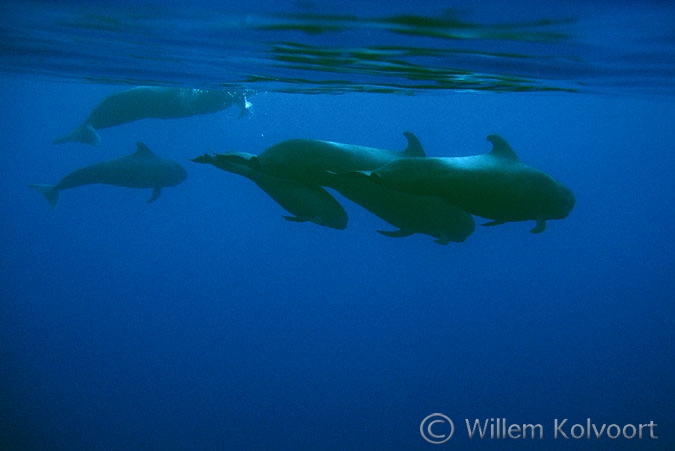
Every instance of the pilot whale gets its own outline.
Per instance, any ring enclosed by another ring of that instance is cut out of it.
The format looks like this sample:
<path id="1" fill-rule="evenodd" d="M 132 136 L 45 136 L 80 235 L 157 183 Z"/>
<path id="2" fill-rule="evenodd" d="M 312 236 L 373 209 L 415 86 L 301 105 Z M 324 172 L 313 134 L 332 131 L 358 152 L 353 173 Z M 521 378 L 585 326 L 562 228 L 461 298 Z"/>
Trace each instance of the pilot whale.
<path id="1" fill-rule="evenodd" d="M 214 113 L 225 109 L 234 104 L 238 105 L 241 110 L 241 115 L 245 114 L 251 105 L 247 100 L 244 92 L 233 92 L 222 90 L 209 90 L 173 87 L 140 86 L 116 93 L 109 96 L 96 106 L 82 124 L 72 132 L 53 141 L 54 144 L 69 142 L 79 142 L 95 145 L 100 144 L 100 137 L 97 130 L 122 124 L 146 118 L 179 118 L 203 114 Z"/>
<path id="2" fill-rule="evenodd" d="M 136 152 L 123 157 L 95 164 L 78 169 L 67 175 L 55 185 L 37 184 L 28 185 L 29 187 L 37 190 L 43 194 L 53 209 L 57 204 L 59 192 L 63 190 L 91 184 L 104 184 L 134 188 L 152 188 L 153 192 L 147 203 L 155 201 L 159 197 L 163 187 L 178 185 L 186 179 L 187 174 L 183 166 L 171 160 L 158 157 L 144 144 L 139 141 Z"/>
<path id="3" fill-rule="evenodd" d="M 304 184 L 296 181 L 270 176 L 251 167 L 250 161 L 255 156 L 245 153 L 233 153 L 224 158 L 217 154 L 213 155 L 206 154 L 192 159 L 193 162 L 210 164 L 222 170 L 246 177 L 253 182 L 293 216 L 284 216 L 284 218 L 291 221 L 302 222 L 310 221 L 323 226 L 341 230 L 346 228 L 348 220 L 347 214 L 338 201 L 321 186 Z"/>
<path id="4" fill-rule="evenodd" d="M 268 148 L 259 155 L 252 157 L 248 164 L 260 171 L 269 175 L 315 185 L 326 185 L 331 179 L 329 172 L 339 173 L 364 170 L 370 170 L 404 157 L 424 157 L 425 153 L 418 139 L 413 133 L 404 132 L 408 143 L 407 147 L 403 152 L 319 140 L 303 139 L 294 139 L 281 142 Z"/>
<path id="5" fill-rule="evenodd" d="M 388 231 L 378 230 L 378 233 L 391 237 L 405 237 L 417 233 L 429 235 L 436 238 L 435 243 L 446 245 L 451 241 L 456 242 L 462 242 L 474 232 L 475 222 L 472 215 L 438 197 L 416 195 L 394 190 L 377 184 L 369 180 L 343 177 L 337 175 L 330 181 L 329 186 L 337 191 L 343 196 L 357 204 L 399 229 L 395 231 Z"/>
<path id="6" fill-rule="evenodd" d="M 423 233 L 437 238 L 436 242 L 446 244 L 450 241 L 463 241 L 474 231 L 475 223 L 471 215 L 440 199 L 428 196 L 417 196 L 382 187 L 367 180 L 355 180 L 348 177 L 343 178 L 336 175 L 359 169 L 372 168 L 403 158 L 424 157 L 424 150 L 414 134 L 405 132 L 409 146 L 402 152 L 317 140 L 300 139 L 288 140 L 270 147 L 257 156 L 241 153 L 217 154 L 212 157 L 198 157 L 193 161 L 210 163 L 227 171 L 236 172 L 246 167 L 246 176 L 255 174 L 254 182 L 264 176 L 264 180 L 274 180 L 276 190 L 282 180 L 292 183 L 295 191 L 300 186 L 305 190 L 325 192 L 321 186 L 328 186 L 399 229 L 395 231 L 377 231 L 387 236 L 394 237 L 408 236 L 414 233 Z M 317 208 L 317 200 L 324 198 L 317 195 L 310 202 L 305 195 L 302 199 L 296 196 L 292 205 L 282 204 L 290 212 L 300 209 Z M 263 190 L 274 197 L 271 190 L 259 184 Z M 329 204 L 323 200 L 318 205 L 325 209 Z M 288 185 L 284 185 L 284 192 L 288 192 Z"/>
<path id="7" fill-rule="evenodd" d="M 569 189 L 548 175 L 521 162 L 509 144 L 500 136 L 493 134 L 486 137 L 493 147 L 488 154 L 463 157 L 431 157 L 415 159 L 400 159 L 373 170 L 361 172 L 383 186 L 412 194 L 440 197 L 467 212 L 493 220 L 483 225 L 496 225 L 514 221 L 536 220 L 536 225 L 530 232 L 539 233 L 544 232 L 547 219 L 562 219 L 568 216 L 575 203 L 574 195 Z"/>

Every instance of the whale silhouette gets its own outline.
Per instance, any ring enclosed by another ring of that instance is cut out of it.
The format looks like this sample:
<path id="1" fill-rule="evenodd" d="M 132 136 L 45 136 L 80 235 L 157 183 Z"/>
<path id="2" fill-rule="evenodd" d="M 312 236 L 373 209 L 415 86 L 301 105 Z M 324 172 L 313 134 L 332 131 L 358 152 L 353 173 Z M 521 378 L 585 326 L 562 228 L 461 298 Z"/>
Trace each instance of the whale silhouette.
<path id="1" fill-rule="evenodd" d="M 299 189 L 304 193 L 304 197 L 294 196 L 292 204 L 283 204 L 274 195 L 274 190 L 258 185 L 289 211 L 314 210 L 332 205 L 322 194 L 329 195 L 321 186 L 328 186 L 399 229 L 395 231 L 377 231 L 387 236 L 394 237 L 408 236 L 414 233 L 423 233 L 437 238 L 436 242 L 446 244 L 450 241 L 463 241 L 474 231 L 475 223 L 471 215 L 441 199 L 409 194 L 379 186 L 367 180 L 357 180 L 347 177 L 338 177 L 337 174 L 367 168 L 373 168 L 400 159 L 425 157 L 424 150 L 414 134 L 406 132 L 408 147 L 402 152 L 318 140 L 298 139 L 288 140 L 270 147 L 257 156 L 240 153 L 219 154 L 199 157 L 193 161 L 210 163 L 224 170 L 237 173 L 246 167 L 246 176 L 255 175 L 251 180 L 273 180 L 277 196 L 281 192 L 288 193 L 291 186 L 294 193 Z M 279 191 L 279 184 L 284 181 L 283 190 Z M 335 218 L 335 210 L 332 206 L 330 210 Z M 313 197 L 308 199 L 307 193 L 311 193 Z"/>
<path id="2" fill-rule="evenodd" d="M 386 231 L 378 230 L 378 233 L 391 237 L 405 237 L 417 233 L 429 235 L 436 238 L 435 243 L 446 245 L 451 241 L 456 242 L 462 242 L 474 232 L 475 222 L 472 215 L 440 198 L 431 196 L 425 196 L 410 194 L 384 187 L 368 180 L 343 177 L 336 175 L 329 181 L 329 186 L 337 191 L 343 196 L 357 204 L 399 229 L 395 231 Z"/>
<path id="3" fill-rule="evenodd" d="M 493 134 L 487 137 L 494 147 L 488 154 L 463 157 L 436 157 L 399 159 L 371 171 L 362 171 L 360 174 L 383 186 L 411 194 L 439 197 L 467 212 L 493 220 L 483 225 L 491 226 L 514 221 L 536 220 L 536 225 L 530 232 L 539 233 L 544 232 L 547 219 L 562 219 L 568 216 L 575 203 L 574 195 L 569 189 L 548 175 L 521 162 L 509 144 L 500 136 Z"/>
<path id="4" fill-rule="evenodd" d="M 324 189 L 317 185 L 308 185 L 295 181 L 271 176 L 253 168 L 250 162 L 255 156 L 245 153 L 228 154 L 225 158 L 218 154 L 210 155 L 206 154 L 192 159 L 193 162 L 210 164 L 220 169 L 246 177 L 253 182 L 293 216 L 283 216 L 288 220 L 298 222 L 310 221 L 320 225 L 336 229 L 345 229 L 348 221 L 347 214 L 339 202 Z"/>
<path id="5" fill-rule="evenodd" d="M 60 191 L 90 184 L 103 184 L 134 188 L 152 188 L 153 192 L 147 203 L 155 201 L 160 195 L 163 187 L 178 185 L 186 179 L 187 173 L 181 165 L 171 160 L 158 157 L 143 143 L 138 142 L 136 151 L 129 155 L 95 164 L 78 169 L 67 175 L 55 185 L 37 184 L 28 185 L 28 187 L 35 189 L 44 195 L 52 208 L 56 206 Z"/>
<path id="6" fill-rule="evenodd" d="M 407 147 L 403 152 L 319 140 L 305 139 L 294 139 L 281 142 L 268 148 L 259 155 L 252 158 L 249 164 L 262 172 L 273 176 L 315 185 L 326 185 L 331 179 L 329 172 L 338 173 L 374 169 L 398 159 L 410 157 L 425 157 L 424 151 L 418 139 L 413 133 L 404 132 L 408 143 Z"/>
<path id="7" fill-rule="evenodd" d="M 251 105 L 247 100 L 244 92 L 231 92 L 223 90 L 207 90 L 186 88 L 141 86 L 113 94 L 107 97 L 95 107 L 83 123 L 72 132 L 53 141 L 54 144 L 69 142 L 79 142 L 95 145 L 100 144 L 100 137 L 97 130 L 122 124 L 146 118 L 179 118 L 202 114 L 215 113 L 236 104 L 241 108 L 240 116 L 244 115 Z"/>

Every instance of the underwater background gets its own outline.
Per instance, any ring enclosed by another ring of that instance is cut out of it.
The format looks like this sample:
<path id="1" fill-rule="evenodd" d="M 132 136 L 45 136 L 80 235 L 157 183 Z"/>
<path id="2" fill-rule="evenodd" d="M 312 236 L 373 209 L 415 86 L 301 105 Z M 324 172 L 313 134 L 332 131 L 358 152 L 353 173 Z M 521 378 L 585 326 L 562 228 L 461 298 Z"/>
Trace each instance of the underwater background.
<path id="1" fill-rule="evenodd" d="M 532 2 L 424 3 L 300 2 L 204 3 L 6 2 L 0 8 L 0 137 L 0 212 L 0 450 L 209 449 L 671 449 L 675 448 L 674 383 L 675 161 L 675 9 L 669 2 L 565 2 L 565 6 Z M 374 232 L 391 226 L 336 194 L 350 216 L 345 231 L 283 220 L 284 211 L 248 179 L 188 161 L 207 152 L 260 152 L 284 139 L 311 138 L 389 149 L 405 149 L 404 130 L 416 133 L 429 156 L 464 156 L 489 152 L 488 134 L 503 135 L 524 162 L 557 178 L 574 192 L 577 204 L 567 219 L 550 221 L 544 234 L 531 235 L 532 221 L 478 228 L 465 242 L 440 246 L 425 234 L 393 239 Z M 139 84 L 251 90 L 252 112 L 238 119 L 238 109 L 174 120 L 148 119 L 101 130 L 101 146 L 50 143 L 80 123 L 105 96 Z M 146 206 L 150 191 L 95 185 L 64 191 L 54 211 L 28 184 L 53 183 L 76 168 L 132 153 L 138 141 L 187 168 L 188 179 Z M 554 438 L 554 419 L 572 424 L 657 424 L 654 438 L 636 438 Z M 512 424 L 543 424 L 544 439 L 468 438 L 465 421 L 499 419 Z M 420 434 L 420 422 L 432 413 L 442 413 L 454 421 L 455 435 L 445 444 L 431 445 Z"/>

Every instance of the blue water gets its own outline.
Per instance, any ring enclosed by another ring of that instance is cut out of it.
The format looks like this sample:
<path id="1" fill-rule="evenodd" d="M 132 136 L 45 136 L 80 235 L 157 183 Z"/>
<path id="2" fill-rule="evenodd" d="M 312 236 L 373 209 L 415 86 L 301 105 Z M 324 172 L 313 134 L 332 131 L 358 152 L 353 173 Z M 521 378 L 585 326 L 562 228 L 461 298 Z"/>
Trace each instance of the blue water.
<path id="1" fill-rule="evenodd" d="M 482 5 L 465 7 L 473 24 L 520 23 L 546 18 L 577 18 L 572 22 L 554 22 L 554 30 L 575 35 L 553 43 L 523 44 L 520 40 L 492 39 L 456 43 L 471 51 L 467 58 L 436 60 L 465 68 L 474 87 L 441 86 L 437 72 L 424 73 L 424 84 L 376 72 L 371 55 L 338 76 L 320 69 L 273 66 L 262 57 L 270 42 L 367 46 L 372 19 L 409 13 L 403 3 L 366 9 L 335 42 L 330 32 L 266 31 L 237 46 L 237 70 L 215 73 L 222 41 L 199 32 L 199 21 L 217 22 L 207 5 L 193 4 L 184 17 L 177 2 L 157 23 L 132 9 L 111 9 L 121 40 L 96 32 L 104 51 L 125 43 L 157 55 L 180 49 L 185 58 L 194 36 L 194 65 L 90 49 L 81 28 L 55 28 L 53 19 L 91 10 L 72 2 L 67 8 L 43 5 L 5 7 L 2 48 L 0 202 L 0 450 L 215 449 L 673 449 L 675 442 L 674 398 L 675 188 L 673 65 L 673 7 L 664 1 L 637 5 L 599 2 L 540 10 L 525 2 L 503 14 Z M 355 204 L 337 196 L 350 215 L 348 228 L 341 231 L 282 219 L 285 212 L 250 181 L 188 160 L 209 151 L 258 153 L 287 138 L 314 138 L 391 149 L 404 149 L 406 129 L 416 133 L 430 156 L 461 156 L 488 152 L 487 134 L 500 133 L 526 163 L 547 172 L 573 190 L 577 204 L 567 219 L 550 221 L 544 234 L 530 235 L 531 222 L 480 228 L 464 242 L 441 246 L 424 234 L 394 240 L 374 232 L 391 227 Z M 103 130 L 99 148 L 78 144 L 51 145 L 51 141 L 79 124 L 103 97 L 139 83 L 212 86 L 220 77 L 224 85 L 254 89 L 252 113 L 239 120 L 237 109 L 176 120 L 145 120 Z M 75 168 L 131 153 L 138 141 L 186 166 L 189 179 L 146 206 L 150 192 L 98 185 L 64 191 L 54 212 L 27 183 L 54 183 Z M 554 438 L 554 421 L 567 418 L 566 433 L 572 424 L 658 424 L 653 438 Z M 508 424 L 543 424 L 544 439 L 469 439 L 464 421 L 506 418 Z M 520 46 L 534 63 L 519 72 L 503 57 L 492 74 L 527 79 L 498 88 L 486 79 L 480 52 L 510 53 Z M 434 412 L 452 418 L 456 433 L 446 444 L 432 446 L 421 437 L 420 422 Z M 321 9 L 314 3 L 260 4 L 250 14 L 289 25 L 283 13 Z M 151 39 L 124 27 L 139 18 L 168 35 Z M 358 14 L 357 4 L 332 2 L 322 12 Z M 425 35 L 408 48 L 432 50 L 445 45 Z M 229 17 L 249 17 L 246 5 L 223 6 Z M 250 76 L 275 74 L 281 75 L 274 83 L 252 81 Z M 403 35 L 385 33 L 377 38 L 399 46 Z M 441 13 L 429 5 L 414 12 L 429 18 Z M 40 35 L 53 44 L 36 57 Z M 183 23 L 179 44 L 167 36 Z M 102 23 L 99 3 L 88 17 Z M 304 20 L 324 28 L 324 20 L 313 16 Z M 551 63 L 551 54 L 570 56 Z"/>

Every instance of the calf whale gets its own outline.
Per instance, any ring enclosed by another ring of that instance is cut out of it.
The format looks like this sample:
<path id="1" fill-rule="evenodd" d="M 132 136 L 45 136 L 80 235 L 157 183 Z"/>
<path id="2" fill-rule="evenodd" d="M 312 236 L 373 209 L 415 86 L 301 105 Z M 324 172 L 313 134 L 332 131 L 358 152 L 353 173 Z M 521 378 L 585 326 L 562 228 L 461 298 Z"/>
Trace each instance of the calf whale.
<path id="1" fill-rule="evenodd" d="M 395 231 L 388 231 L 378 230 L 378 233 L 391 237 L 405 237 L 417 233 L 429 235 L 436 238 L 435 243 L 446 245 L 451 241 L 456 242 L 463 242 L 472 234 L 475 228 L 475 222 L 472 215 L 438 197 L 416 195 L 394 190 L 377 184 L 369 180 L 343 177 L 335 175 L 328 185 L 337 191 L 343 196 L 379 217 L 399 229 Z"/>
<path id="2" fill-rule="evenodd" d="M 536 225 L 530 232 L 539 233 L 544 232 L 547 219 L 562 219 L 568 216 L 575 203 L 575 197 L 569 189 L 548 175 L 521 162 L 509 144 L 500 136 L 493 134 L 487 137 L 494 147 L 488 154 L 463 157 L 410 158 L 397 160 L 376 169 L 360 173 L 371 178 L 374 182 L 393 189 L 413 194 L 439 197 L 468 212 L 492 220 L 484 225 L 496 225 L 514 221 L 536 220 Z"/>
<path id="3" fill-rule="evenodd" d="M 210 164 L 220 169 L 246 177 L 253 182 L 293 216 L 284 216 L 285 219 L 298 222 L 310 221 L 323 226 L 341 230 L 346 228 L 348 220 L 347 214 L 339 202 L 322 187 L 304 184 L 296 181 L 271 176 L 253 168 L 250 162 L 254 156 L 246 153 L 233 153 L 224 158 L 219 154 L 211 155 L 206 154 L 192 159 L 193 162 Z"/>
<path id="4" fill-rule="evenodd" d="M 186 179 L 187 174 L 183 166 L 171 160 L 158 157 L 144 144 L 139 141 L 136 152 L 123 157 L 98 163 L 78 169 L 67 175 L 55 185 L 37 184 L 28 185 L 29 187 L 37 190 L 43 194 L 53 209 L 58 201 L 59 192 L 63 190 L 91 184 L 104 184 L 134 188 L 152 188 L 153 192 L 147 203 L 155 201 L 159 197 L 163 187 L 178 185 Z"/>
<path id="5" fill-rule="evenodd" d="M 241 115 L 245 114 L 251 105 L 247 100 L 245 92 L 231 92 L 223 90 L 208 90 L 187 88 L 140 86 L 110 95 L 95 107 L 83 123 L 72 132 L 53 141 L 54 144 L 69 142 L 79 142 L 95 145 L 100 144 L 100 137 L 97 130 L 122 124 L 146 118 L 178 118 L 218 112 L 236 103 L 241 110 Z"/>

